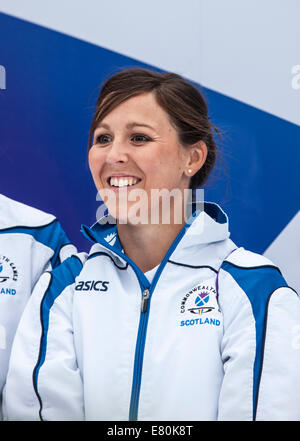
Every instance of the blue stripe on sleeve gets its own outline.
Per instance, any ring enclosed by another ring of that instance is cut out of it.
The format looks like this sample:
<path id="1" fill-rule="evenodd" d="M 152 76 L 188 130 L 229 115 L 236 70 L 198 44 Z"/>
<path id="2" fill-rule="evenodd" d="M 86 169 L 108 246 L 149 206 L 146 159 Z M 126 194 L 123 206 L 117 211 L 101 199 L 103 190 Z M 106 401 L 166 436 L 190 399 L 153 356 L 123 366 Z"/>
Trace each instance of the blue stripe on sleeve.
<path id="1" fill-rule="evenodd" d="M 258 397 L 259 385 L 263 362 L 264 346 L 266 326 L 268 304 L 270 297 L 274 291 L 280 287 L 287 286 L 286 282 L 276 267 L 266 266 L 251 268 L 242 268 L 225 261 L 221 267 L 230 274 L 235 280 L 247 296 L 251 304 L 255 321 L 256 337 L 256 350 L 253 375 L 253 418 L 255 421 Z"/>
<path id="2" fill-rule="evenodd" d="M 39 371 L 45 360 L 47 348 L 47 338 L 49 326 L 49 319 L 50 311 L 56 299 L 63 291 L 66 287 L 74 283 L 75 279 L 82 269 L 82 263 L 78 257 L 72 256 L 64 261 L 61 265 L 56 268 L 50 273 L 51 279 L 48 287 L 41 302 L 40 313 L 42 331 L 40 343 L 40 348 L 38 360 L 33 372 L 33 380 L 34 388 L 41 406 L 40 415 L 41 417 L 42 402 L 37 389 Z"/>

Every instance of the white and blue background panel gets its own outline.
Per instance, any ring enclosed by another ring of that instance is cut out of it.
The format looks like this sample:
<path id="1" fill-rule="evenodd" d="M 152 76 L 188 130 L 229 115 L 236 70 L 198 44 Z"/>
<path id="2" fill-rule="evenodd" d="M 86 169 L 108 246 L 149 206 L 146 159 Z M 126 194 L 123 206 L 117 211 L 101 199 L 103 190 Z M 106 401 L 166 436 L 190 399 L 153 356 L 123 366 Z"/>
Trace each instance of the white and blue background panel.
<path id="1" fill-rule="evenodd" d="M 223 160 L 205 189 L 205 198 L 220 204 L 229 216 L 232 239 L 239 245 L 267 256 L 280 266 L 289 283 L 296 289 L 300 288 L 299 268 L 300 264 L 300 189 L 299 180 L 300 158 L 300 30 L 299 26 L 300 4 L 297 0 L 225 0 L 154 0 L 150 1 L 56 0 L 42 2 L 38 0 L 0 0 L 0 129 L 1 193 L 56 215 L 70 238 L 81 251 L 90 246 L 80 232 L 80 223 L 93 224 L 99 203 L 88 168 L 86 153 L 89 127 L 100 85 L 109 76 L 122 68 L 138 66 L 179 73 L 201 89 L 208 102 L 211 119 L 223 132 L 223 142 L 219 143 Z"/>

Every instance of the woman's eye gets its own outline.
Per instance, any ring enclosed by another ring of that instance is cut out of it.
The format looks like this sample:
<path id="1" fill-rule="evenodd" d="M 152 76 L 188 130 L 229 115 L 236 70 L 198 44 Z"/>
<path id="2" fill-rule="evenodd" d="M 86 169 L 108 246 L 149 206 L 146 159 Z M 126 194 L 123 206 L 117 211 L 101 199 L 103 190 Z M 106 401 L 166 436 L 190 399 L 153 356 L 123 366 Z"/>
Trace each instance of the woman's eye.
<path id="1" fill-rule="evenodd" d="M 101 134 L 96 137 L 95 144 L 106 144 L 110 142 L 111 142 L 111 138 L 110 136 L 105 134 Z"/>
<path id="2" fill-rule="evenodd" d="M 139 134 L 136 134 L 131 137 L 131 140 L 136 143 L 142 143 L 150 141 L 150 138 L 147 136 Z"/>

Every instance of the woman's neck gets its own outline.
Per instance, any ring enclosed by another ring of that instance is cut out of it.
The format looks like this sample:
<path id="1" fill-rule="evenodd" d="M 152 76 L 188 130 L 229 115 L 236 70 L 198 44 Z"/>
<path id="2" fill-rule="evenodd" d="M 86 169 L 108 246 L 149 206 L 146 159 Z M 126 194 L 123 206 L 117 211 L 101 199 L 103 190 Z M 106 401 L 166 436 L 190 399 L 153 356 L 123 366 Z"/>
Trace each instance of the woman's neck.
<path id="1" fill-rule="evenodd" d="M 141 270 L 144 273 L 150 270 L 161 263 L 166 253 L 185 223 L 181 224 L 144 224 L 140 225 L 118 224 L 118 234 L 124 250 L 127 256 L 131 258 Z"/>

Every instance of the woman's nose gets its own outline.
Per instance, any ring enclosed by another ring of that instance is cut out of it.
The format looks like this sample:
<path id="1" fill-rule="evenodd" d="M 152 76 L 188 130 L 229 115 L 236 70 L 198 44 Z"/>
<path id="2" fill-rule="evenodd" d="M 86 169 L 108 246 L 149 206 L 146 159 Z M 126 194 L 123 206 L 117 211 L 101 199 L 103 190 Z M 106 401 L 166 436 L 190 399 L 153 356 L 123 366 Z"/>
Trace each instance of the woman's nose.
<path id="1" fill-rule="evenodd" d="M 123 142 L 116 140 L 114 140 L 108 151 L 106 158 L 106 162 L 110 164 L 123 163 L 127 162 L 128 160 L 128 156 L 127 149 Z"/>

